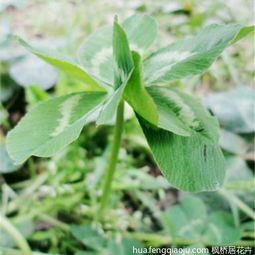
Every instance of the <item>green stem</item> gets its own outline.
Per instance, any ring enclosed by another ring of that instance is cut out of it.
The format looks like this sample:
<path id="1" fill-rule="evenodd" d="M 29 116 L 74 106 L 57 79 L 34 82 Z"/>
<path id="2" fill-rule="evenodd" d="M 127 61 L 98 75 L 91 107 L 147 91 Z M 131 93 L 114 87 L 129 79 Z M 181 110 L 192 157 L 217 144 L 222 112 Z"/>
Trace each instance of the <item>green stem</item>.
<path id="1" fill-rule="evenodd" d="M 31 255 L 32 253 L 32 252 L 27 242 L 22 235 L 10 222 L 7 218 L 2 215 L 0 215 L 0 226 L 4 228 L 2 229 L 6 229 L 4 230 L 9 233 L 9 234 L 13 239 L 22 252 L 23 255 Z"/>
<path id="2" fill-rule="evenodd" d="M 99 209 L 100 214 L 102 213 L 103 209 L 104 209 L 109 195 L 114 174 L 116 167 L 118 156 L 120 146 L 122 130 L 123 130 L 124 116 L 124 102 L 122 99 L 118 107 L 117 112 L 116 121 L 115 125 L 113 141 L 111 154 L 110 157 L 109 164 L 106 170 L 105 183 L 104 181 L 103 192 L 101 199 L 100 210 Z"/>
<path id="3" fill-rule="evenodd" d="M 28 167 L 30 175 L 30 178 L 33 179 L 35 178 L 37 174 L 37 170 L 35 165 L 34 162 L 33 158 L 32 157 L 28 159 Z"/>
<path id="4" fill-rule="evenodd" d="M 236 205 L 236 206 L 248 216 L 252 219 L 255 220 L 255 214 L 253 210 L 239 199 L 239 198 L 232 194 L 231 194 L 223 189 L 219 191 L 219 193 L 226 197 L 229 201 Z"/>

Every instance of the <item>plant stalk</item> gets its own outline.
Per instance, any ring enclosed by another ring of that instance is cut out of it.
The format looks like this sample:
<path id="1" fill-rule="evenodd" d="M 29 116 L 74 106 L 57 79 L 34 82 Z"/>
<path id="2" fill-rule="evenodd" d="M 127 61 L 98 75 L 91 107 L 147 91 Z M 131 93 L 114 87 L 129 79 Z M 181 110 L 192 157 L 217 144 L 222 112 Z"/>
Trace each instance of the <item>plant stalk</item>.
<path id="1" fill-rule="evenodd" d="M 255 214 L 253 210 L 248 206 L 244 203 L 236 196 L 235 195 L 225 191 L 224 189 L 223 189 L 218 192 L 221 194 L 234 204 L 242 211 L 248 216 L 252 219 L 255 220 Z"/>
<path id="2" fill-rule="evenodd" d="M 1 215 L 0 216 L 0 227 L 1 227 L 6 230 L 5 231 L 9 233 L 9 234 L 13 239 L 22 252 L 23 255 L 31 255 L 32 253 L 32 252 L 27 242 L 22 235 L 10 222 L 5 216 Z"/>
<path id="3" fill-rule="evenodd" d="M 112 147 L 108 168 L 107 166 L 106 171 L 106 175 L 104 181 L 103 189 L 103 193 L 101 199 L 100 208 L 99 213 L 101 214 L 102 213 L 104 209 L 110 193 L 111 187 L 112 182 L 115 170 L 116 170 L 116 166 L 120 147 L 122 131 L 123 131 L 124 117 L 124 102 L 122 98 L 118 106 L 116 119 Z"/>

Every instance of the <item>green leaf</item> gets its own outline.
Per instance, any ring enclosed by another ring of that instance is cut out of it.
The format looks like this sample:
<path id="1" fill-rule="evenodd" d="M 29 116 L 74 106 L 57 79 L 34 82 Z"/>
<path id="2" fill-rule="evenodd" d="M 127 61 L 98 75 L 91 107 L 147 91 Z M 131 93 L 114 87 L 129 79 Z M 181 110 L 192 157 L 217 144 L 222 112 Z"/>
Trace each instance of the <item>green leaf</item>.
<path id="1" fill-rule="evenodd" d="M 81 242 L 88 247 L 92 248 L 93 250 L 97 250 L 103 247 L 105 242 L 105 240 L 97 231 L 93 229 L 89 226 L 71 225 L 71 226 L 70 230 L 74 237 L 75 237 Z"/>
<path id="2" fill-rule="evenodd" d="M 170 87 L 160 86 L 152 86 L 147 88 L 147 90 L 150 94 L 155 102 L 158 108 L 159 116 L 159 127 L 180 135 L 191 135 L 193 131 L 207 138 L 213 142 L 217 142 L 219 138 L 219 129 L 217 120 L 208 112 L 200 102 L 200 100 L 192 96 Z"/>
<path id="3" fill-rule="evenodd" d="M 143 54 L 146 49 L 148 49 L 155 40 L 157 35 L 157 25 L 155 20 L 151 16 L 144 14 L 134 14 L 128 18 L 123 22 L 122 26 L 126 33 L 130 44 L 131 49 Z"/>
<path id="4" fill-rule="evenodd" d="M 166 228 L 170 233 L 173 237 L 180 237 L 194 241 L 199 240 L 202 234 L 207 216 L 206 208 L 203 202 L 199 199 L 195 197 L 189 196 L 191 197 L 184 198 L 179 205 L 174 206 L 163 213 L 163 221 Z"/>
<path id="5" fill-rule="evenodd" d="M 149 122 L 155 125 L 158 125 L 158 117 L 157 108 L 153 100 L 150 95 L 146 90 L 143 83 L 142 72 L 142 63 L 141 58 L 139 54 L 133 51 L 134 70 L 127 84 L 125 89 L 124 96 L 125 100 L 132 106 L 137 113 Z"/>
<path id="6" fill-rule="evenodd" d="M 208 212 L 212 212 L 216 210 L 222 210 L 226 211 L 229 210 L 229 204 L 228 204 L 226 199 L 218 192 L 202 192 L 196 194 L 196 197 L 200 198 L 204 202 L 207 207 Z"/>
<path id="7" fill-rule="evenodd" d="M 32 86 L 28 86 L 25 91 L 26 99 L 30 106 L 35 104 L 41 101 L 47 100 L 49 97 L 48 93 L 33 85 Z"/>
<path id="8" fill-rule="evenodd" d="M 178 136 L 173 133 L 151 125 L 140 117 L 138 116 L 141 125 L 153 155 L 162 172 L 171 185 L 182 190 L 194 192 L 201 191 L 217 190 L 222 185 L 225 172 L 225 165 L 223 155 L 217 143 L 218 139 L 218 123 L 199 102 L 192 97 L 182 92 L 165 87 L 152 87 L 163 94 L 168 94 L 168 91 L 174 91 L 181 100 L 182 104 L 178 103 L 179 118 L 190 125 L 191 137 Z"/>
<path id="9" fill-rule="evenodd" d="M 111 95 L 107 99 L 104 104 L 96 121 L 97 125 L 100 125 L 113 124 L 115 119 L 116 113 L 117 108 L 120 101 L 122 97 L 125 87 L 125 85 L 122 85 Z"/>
<path id="10" fill-rule="evenodd" d="M 210 191 L 217 190 L 222 185 L 224 178 L 225 170 L 224 157 L 218 145 L 213 143 L 198 133 L 194 133 L 189 137 L 179 136 L 162 129 L 157 129 L 140 119 L 140 123 L 143 129 L 145 136 L 152 151 L 154 158 L 163 174 L 170 183 L 170 184 L 179 189 L 192 192 Z"/>
<path id="11" fill-rule="evenodd" d="M 112 27 L 107 26 L 100 29 L 86 38 L 84 42 L 81 45 L 78 56 L 80 64 L 86 68 L 89 72 L 103 81 L 108 85 L 113 86 L 114 80 L 114 66 L 112 46 L 112 39 L 113 31 Z M 123 28 L 127 35 L 128 40 L 130 43 L 130 49 L 135 50 L 142 53 L 152 44 L 155 39 L 157 32 L 157 27 L 156 23 L 153 18 L 147 15 L 143 14 L 136 14 L 126 19 L 123 23 Z"/>
<path id="12" fill-rule="evenodd" d="M 113 39 L 112 41 L 113 51 L 114 69 L 115 67 L 114 80 L 114 87 L 115 89 L 119 88 L 122 84 L 126 84 L 127 80 L 128 79 L 133 68 L 133 62 L 132 55 L 130 51 L 128 42 L 127 37 L 124 31 L 121 27 L 117 22 L 118 21 L 114 21 Z"/>
<path id="13" fill-rule="evenodd" d="M 242 230 L 236 227 L 235 226 L 234 220 L 232 215 L 224 212 L 219 211 L 212 214 L 211 214 L 207 222 L 207 227 L 205 232 L 202 238 L 203 238 L 204 242 L 210 243 L 216 245 L 228 245 L 233 244 L 241 239 L 241 234 Z"/>
<path id="14" fill-rule="evenodd" d="M 226 171 L 225 182 L 227 183 L 231 181 L 238 181 L 251 179 L 253 176 L 253 174 L 249 167 L 244 159 L 237 156 L 229 156 L 227 157 L 226 158 L 226 165 L 227 173 Z"/>
<path id="15" fill-rule="evenodd" d="M 236 41 L 246 35 L 252 30 L 237 24 L 223 25 L 212 24 L 206 27 L 195 36 L 188 39 L 180 40 L 160 49 L 152 54 L 145 62 L 145 83 L 149 85 L 151 84 L 160 83 L 172 80 L 180 79 L 190 75 L 200 74 L 206 70 L 212 63 L 231 42 Z"/>
<path id="16" fill-rule="evenodd" d="M 244 139 L 240 136 L 236 134 L 231 132 L 221 128 L 219 144 L 225 150 L 234 154 L 236 154 L 244 156 L 248 152 L 250 145 L 251 144 L 247 143 L 245 139 Z"/>
<path id="17" fill-rule="evenodd" d="M 107 26 L 97 30 L 97 31 L 87 37 L 83 43 L 82 43 L 78 53 L 78 59 L 80 64 L 90 73 L 104 82 L 109 86 L 113 86 L 113 80 L 114 74 L 113 69 L 112 46 L 112 39 L 113 31 L 112 27 Z"/>
<path id="18" fill-rule="evenodd" d="M 94 87 L 99 91 L 105 90 L 103 88 L 99 86 L 98 82 L 87 73 L 85 69 L 77 64 L 76 61 L 66 56 L 64 56 L 54 51 L 46 50 L 45 49 L 41 50 L 35 48 L 29 45 L 24 41 L 21 39 L 19 39 L 20 44 L 24 47 L 29 51 L 42 59 L 48 63 L 56 67 L 62 71 L 72 76 L 77 79 L 81 80 L 81 81 Z"/>
<path id="19" fill-rule="evenodd" d="M 30 55 L 25 57 L 21 60 L 11 65 L 10 70 L 10 75 L 17 83 L 23 87 L 26 87 L 34 84 L 40 88 L 44 90 L 46 90 L 52 87 L 56 82 L 58 78 L 58 74 L 55 68 L 48 64 L 46 62 L 31 54 Z"/>
<path id="20" fill-rule="evenodd" d="M 22 163 L 29 157 L 32 155 L 42 157 L 48 157 L 53 155 L 58 151 L 72 142 L 77 139 L 82 129 L 86 122 L 89 115 L 102 101 L 105 97 L 105 92 L 81 92 L 59 97 L 42 102 L 38 104 L 30 111 L 26 115 L 13 130 L 8 133 L 7 140 L 7 146 L 10 156 L 18 163 Z"/>
<path id="21" fill-rule="evenodd" d="M 208 216 L 206 208 L 204 202 L 200 199 L 196 197 L 189 196 L 181 200 L 180 204 L 172 207 L 163 213 L 163 222 L 166 228 L 174 238 L 178 237 L 186 240 L 190 240 L 194 243 L 206 244 L 215 245 L 229 245 L 234 243 L 240 240 L 242 230 L 238 227 L 235 226 L 234 219 L 232 215 L 223 211 L 214 212 Z"/>
<path id="22" fill-rule="evenodd" d="M 159 117 L 159 123 L 156 125 L 161 128 L 182 136 L 191 136 L 189 120 L 194 114 L 187 105 L 184 104 L 182 100 L 174 90 L 162 88 L 154 87 L 148 87 L 147 90 L 149 94 L 153 99 L 156 105 Z M 182 111 L 181 107 L 187 111 L 189 112 Z M 184 115 L 179 115 L 183 112 L 186 114 Z M 147 111 L 146 107 L 143 111 Z M 195 119 L 194 122 L 198 122 Z"/>
<path id="23" fill-rule="evenodd" d="M 105 254 L 110 255 L 116 254 L 121 255 L 133 255 L 133 247 L 138 249 L 141 250 L 143 246 L 142 245 L 142 244 L 135 240 L 129 239 L 122 239 L 120 242 L 110 241 L 108 243 L 107 253 Z"/>
<path id="24" fill-rule="evenodd" d="M 247 86 L 239 86 L 241 87 L 234 88 L 228 91 L 222 92 L 213 93 L 209 95 L 206 99 L 206 103 L 207 105 L 217 117 L 222 125 L 228 129 L 240 133 L 247 133 L 254 132 L 255 128 L 254 123 L 254 111 L 255 107 L 254 96 L 254 88 Z"/>
<path id="25" fill-rule="evenodd" d="M 0 174 L 4 173 L 8 173 L 13 172 L 17 170 L 22 166 L 20 165 L 15 165 L 13 161 L 9 156 L 6 149 L 6 145 L 5 144 L 0 142 Z"/>
<path id="26" fill-rule="evenodd" d="M 231 42 L 232 44 L 235 43 L 243 38 L 249 34 L 253 32 L 253 34 L 255 30 L 255 26 L 253 25 L 251 26 L 246 26 L 241 29 L 240 30 L 238 34 L 236 36 Z"/>
<path id="27" fill-rule="evenodd" d="M 129 47 L 126 35 L 124 31 L 116 21 L 114 22 L 113 43 L 113 54 L 115 69 L 114 80 L 114 84 L 115 92 L 109 97 L 101 111 L 96 124 L 108 124 L 112 123 L 116 113 L 117 107 L 122 97 L 124 90 L 133 70 L 133 61 L 131 53 Z"/>

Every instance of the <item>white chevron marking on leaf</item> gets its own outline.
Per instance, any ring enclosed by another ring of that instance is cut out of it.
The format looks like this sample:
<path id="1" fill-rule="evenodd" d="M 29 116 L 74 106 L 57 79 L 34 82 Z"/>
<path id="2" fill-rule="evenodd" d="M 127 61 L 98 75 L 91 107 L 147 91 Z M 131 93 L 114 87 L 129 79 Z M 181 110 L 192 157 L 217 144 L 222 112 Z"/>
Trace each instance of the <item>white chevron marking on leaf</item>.
<path id="1" fill-rule="evenodd" d="M 163 67 L 159 70 L 158 70 L 151 75 L 148 79 L 147 81 L 150 82 L 152 82 L 156 80 L 164 75 L 170 71 L 170 66 L 166 66 L 164 67 Z"/>
<path id="2" fill-rule="evenodd" d="M 112 55 L 112 48 L 104 48 L 102 49 L 98 52 L 96 53 L 91 62 L 92 66 L 92 67 L 94 74 L 100 74 L 100 65 L 107 61 L 107 59 L 111 57 Z"/>
<path id="3" fill-rule="evenodd" d="M 161 62 L 168 63 L 173 63 L 181 61 L 185 59 L 186 58 L 190 57 L 192 54 L 192 52 L 186 51 L 169 51 L 167 52 L 163 52 L 159 54 L 152 57 L 151 62 L 152 63 L 163 63 Z"/>
<path id="4" fill-rule="evenodd" d="M 53 137 L 58 135 L 66 129 L 69 125 L 70 120 L 72 115 L 72 112 L 75 107 L 79 102 L 80 98 L 81 100 L 81 95 L 75 95 L 69 98 L 60 105 L 60 109 L 59 109 L 62 115 L 62 116 L 58 121 L 59 124 L 51 134 L 50 136 L 54 136 Z"/>
<path id="5" fill-rule="evenodd" d="M 191 56 L 192 54 L 191 52 L 187 51 L 182 51 L 184 52 L 178 51 L 169 51 L 167 52 L 163 52 L 159 54 L 152 57 L 150 61 L 150 64 L 156 64 L 163 67 L 158 68 L 158 70 L 151 75 L 148 79 L 149 83 L 150 82 L 154 81 L 168 73 L 170 71 L 172 66 L 181 61 Z"/>
<path id="6" fill-rule="evenodd" d="M 178 108 L 179 113 L 178 114 L 180 118 L 192 128 L 196 129 L 197 128 L 200 126 L 200 123 L 196 117 L 194 113 L 190 108 L 189 106 L 185 104 L 181 98 L 175 93 L 172 91 L 169 90 L 165 91 L 165 96 L 169 97 L 175 103 Z"/>

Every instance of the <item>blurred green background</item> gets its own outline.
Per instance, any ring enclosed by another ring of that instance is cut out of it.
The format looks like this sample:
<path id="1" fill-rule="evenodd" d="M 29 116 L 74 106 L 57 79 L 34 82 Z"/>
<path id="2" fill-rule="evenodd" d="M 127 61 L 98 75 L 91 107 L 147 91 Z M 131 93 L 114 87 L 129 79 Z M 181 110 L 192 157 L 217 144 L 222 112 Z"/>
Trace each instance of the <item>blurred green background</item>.
<path id="1" fill-rule="evenodd" d="M 159 31 L 158 39 L 153 47 L 158 48 L 176 40 L 195 33 L 204 26 L 213 23 L 238 23 L 249 25 L 254 23 L 254 2 L 250 0 L 210 0 L 206 1 L 184 0 L 115 0 L 88 1 L 76 0 L 0 0 L 0 197 L 0 215 L 5 216 L 11 224 L 29 245 L 35 254 L 102 255 L 133 255 L 132 247 L 207 247 L 233 245 L 249 248 L 254 246 L 254 193 L 255 189 L 254 172 L 254 76 L 254 35 L 248 37 L 225 51 L 206 73 L 179 81 L 170 82 L 169 86 L 176 86 L 190 93 L 197 95 L 219 120 L 221 127 L 220 144 L 226 157 L 227 171 L 224 187 L 220 191 L 192 194 L 181 192 L 171 187 L 161 174 L 153 160 L 145 140 L 131 110 L 127 108 L 125 115 L 126 123 L 119 160 L 109 204 L 102 221 L 98 222 L 95 217 L 101 190 L 103 171 L 108 159 L 108 153 L 111 143 L 112 126 L 101 126 L 96 129 L 93 121 L 86 126 L 77 141 L 50 159 L 31 158 L 24 165 L 15 166 L 6 151 L 5 138 L 8 131 L 17 123 L 27 110 L 40 101 L 63 94 L 90 89 L 83 84 L 61 73 L 25 51 L 11 35 L 18 35 L 33 45 L 56 49 L 70 55 L 74 54 L 84 38 L 101 26 L 112 23 L 114 15 L 118 14 L 120 20 L 138 12 L 145 12 L 157 19 Z M 22 254 L 13 237 L 0 227 L 0 255 Z"/>

